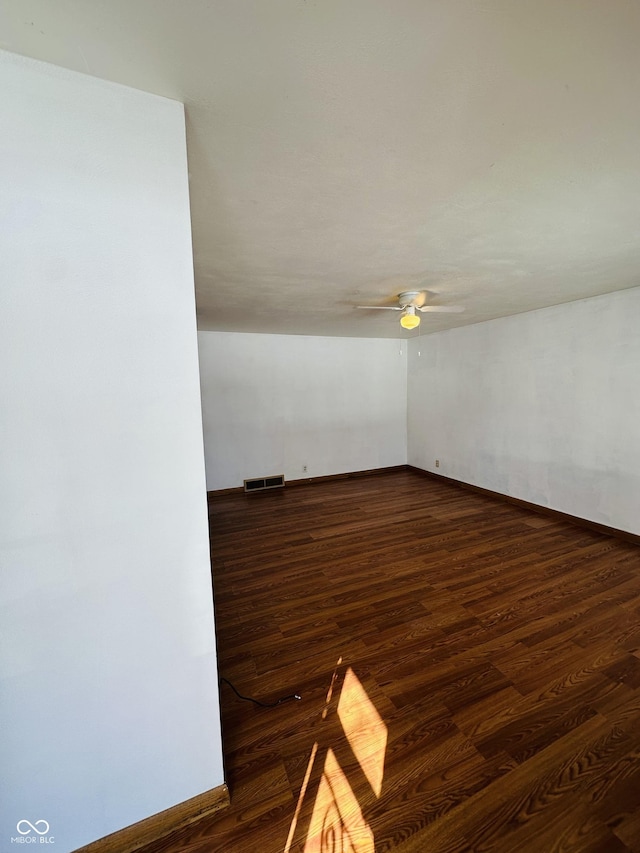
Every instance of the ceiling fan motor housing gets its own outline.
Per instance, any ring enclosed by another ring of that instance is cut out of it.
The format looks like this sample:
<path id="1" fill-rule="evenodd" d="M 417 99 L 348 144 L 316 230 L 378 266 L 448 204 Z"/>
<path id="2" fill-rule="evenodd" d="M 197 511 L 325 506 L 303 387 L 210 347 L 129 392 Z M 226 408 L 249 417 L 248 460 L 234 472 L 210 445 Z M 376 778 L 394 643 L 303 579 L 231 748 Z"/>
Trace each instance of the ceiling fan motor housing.
<path id="1" fill-rule="evenodd" d="M 398 301 L 401 308 L 406 308 L 410 306 L 415 307 L 422 307 L 426 300 L 426 293 L 423 291 L 406 291 L 398 294 Z"/>

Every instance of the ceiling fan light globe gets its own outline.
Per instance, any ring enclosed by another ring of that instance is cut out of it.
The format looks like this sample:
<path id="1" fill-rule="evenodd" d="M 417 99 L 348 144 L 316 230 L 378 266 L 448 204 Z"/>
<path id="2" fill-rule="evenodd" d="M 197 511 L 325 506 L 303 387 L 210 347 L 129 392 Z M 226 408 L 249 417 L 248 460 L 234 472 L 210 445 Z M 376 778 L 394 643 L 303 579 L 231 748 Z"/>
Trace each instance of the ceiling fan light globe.
<path id="1" fill-rule="evenodd" d="M 418 327 L 421 321 L 419 316 L 410 312 L 409 314 L 403 314 L 400 319 L 400 323 L 403 328 L 410 330 Z"/>

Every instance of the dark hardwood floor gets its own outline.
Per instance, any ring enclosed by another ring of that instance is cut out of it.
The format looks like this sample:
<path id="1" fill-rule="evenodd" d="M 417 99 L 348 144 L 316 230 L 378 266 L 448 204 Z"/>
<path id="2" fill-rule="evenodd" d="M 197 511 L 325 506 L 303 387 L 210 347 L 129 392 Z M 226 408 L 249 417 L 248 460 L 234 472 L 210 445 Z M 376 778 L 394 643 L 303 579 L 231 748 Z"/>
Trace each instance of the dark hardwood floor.
<path id="1" fill-rule="evenodd" d="M 296 691 L 303 697 L 266 710 L 240 700 L 225 683 L 221 691 L 226 776 L 231 792 L 232 808 L 160 848 L 193 853 L 300 853 L 305 850 L 327 853 L 435 853 L 439 851 L 640 851 L 640 547 L 405 471 L 256 494 L 214 497 L 210 509 L 220 672 L 242 692 L 269 702 Z"/>

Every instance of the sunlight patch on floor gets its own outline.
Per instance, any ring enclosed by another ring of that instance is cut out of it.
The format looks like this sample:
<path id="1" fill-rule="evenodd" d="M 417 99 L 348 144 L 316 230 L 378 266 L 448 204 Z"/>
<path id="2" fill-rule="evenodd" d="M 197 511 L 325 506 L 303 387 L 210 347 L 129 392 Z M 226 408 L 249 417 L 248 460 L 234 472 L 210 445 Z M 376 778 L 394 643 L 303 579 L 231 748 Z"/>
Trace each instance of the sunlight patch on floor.
<path id="1" fill-rule="evenodd" d="M 295 850 L 312 853 L 375 853 L 374 835 L 365 817 L 365 804 L 369 805 L 381 796 L 387 740 L 387 728 L 352 668 L 348 667 L 340 684 L 339 674 L 340 658 L 333 674 L 322 715 L 324 740 L 321 736 L 313 747 L 283 853 Z"/>

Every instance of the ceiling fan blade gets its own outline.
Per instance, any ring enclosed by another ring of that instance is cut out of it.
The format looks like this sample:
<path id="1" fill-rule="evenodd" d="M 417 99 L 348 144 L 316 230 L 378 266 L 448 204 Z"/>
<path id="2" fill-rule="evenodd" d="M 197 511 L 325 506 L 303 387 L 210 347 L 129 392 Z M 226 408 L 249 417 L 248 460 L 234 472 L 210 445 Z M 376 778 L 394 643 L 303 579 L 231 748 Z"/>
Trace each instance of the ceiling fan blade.
<path id="1" fill-rule="evenodd" d="M 446 306 L 427 305 L 420 307 L 416 307 L 416 310 L 421 312 L 440 313 L 459 313 L 464 312 L 465 308 L 461 306 Z"/>
<path id="2" fill-rule="evenodd" d="M 359 305 L 354 307 L 358 309 L 375 310 L 390 310 L 399 311 L 404 310 L 400 307 L 396 306 L 365 306 Z"/>

